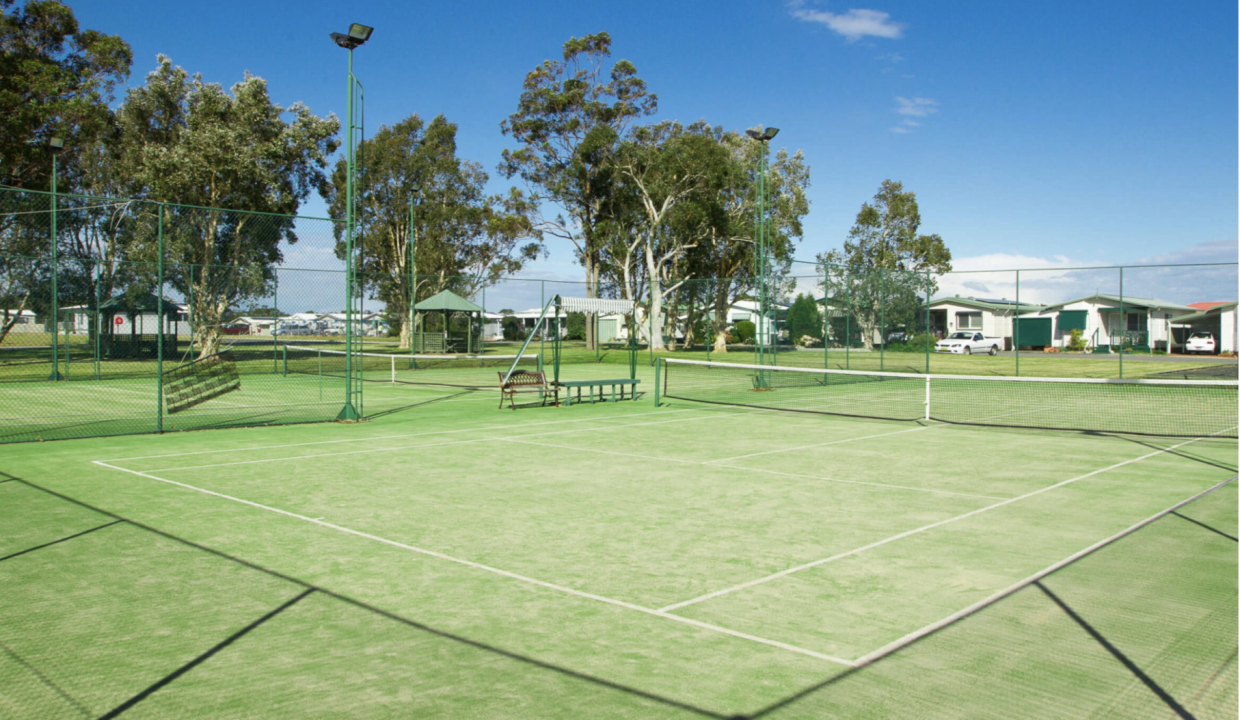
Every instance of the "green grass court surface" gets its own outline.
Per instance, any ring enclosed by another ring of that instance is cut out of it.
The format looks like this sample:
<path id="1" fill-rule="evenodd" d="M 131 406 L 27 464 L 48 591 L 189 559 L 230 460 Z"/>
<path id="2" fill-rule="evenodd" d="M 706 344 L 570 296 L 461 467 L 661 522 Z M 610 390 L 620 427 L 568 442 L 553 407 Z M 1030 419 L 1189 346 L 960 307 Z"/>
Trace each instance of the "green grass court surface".
<path id="1" fill-rule="evenodd" d="M 499 411 L 497 391 L 366 382 L 367 423 L 289 425 L 6 445 L 0 459 L 0 717 L 29 718 L 929 718 L 1234 718 L 1237 714 L 1237 441 L 1233 438 L 1152 437 L 836 417 L 651 399 L 654 372 L 641 365 L 638 401 Z M 277 410 L 285 382 L 317 383 L 308 376 L 248 385 L 221 400 Z M 101 389 L 110 399 L 154 390 L 151 380 L 111 381 Z M 566 380 L 626 375 L 604 365 L 567 367 Z M 321 412 L 335 414 L 341 393 L 329 387 Z M 1174 507 L 1134 531 L 1090 553 L 1083 552 Z"/>

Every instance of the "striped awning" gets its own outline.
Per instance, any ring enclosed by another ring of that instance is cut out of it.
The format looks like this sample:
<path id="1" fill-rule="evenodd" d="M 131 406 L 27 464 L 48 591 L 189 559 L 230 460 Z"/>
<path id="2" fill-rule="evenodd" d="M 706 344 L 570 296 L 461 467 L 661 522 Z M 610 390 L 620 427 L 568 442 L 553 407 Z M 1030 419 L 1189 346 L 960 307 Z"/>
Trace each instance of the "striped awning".
<path id="1" fill-rule="evenodd" d="M 610 314 L 615 313 L 623 314 L 633 312 L 634 302 L 630 300 L 587 298 L 561 297 L 561 308 L 567 312 L 598 313 Z"/>

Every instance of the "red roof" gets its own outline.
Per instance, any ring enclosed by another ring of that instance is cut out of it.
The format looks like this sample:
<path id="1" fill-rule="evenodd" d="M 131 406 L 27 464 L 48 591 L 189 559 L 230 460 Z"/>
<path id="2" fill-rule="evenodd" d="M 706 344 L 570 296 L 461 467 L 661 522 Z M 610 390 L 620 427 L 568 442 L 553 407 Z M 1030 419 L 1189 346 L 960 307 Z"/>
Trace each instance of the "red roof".
<path id="1" fill-rule="evenodd" d="M 1206 301 L 1202 302 L 1191 303 L 1187 306 L 1200 310 L 1207 310 L 1213 307 L 1221 305 L 1228 304 L 1228 301 Z"/>

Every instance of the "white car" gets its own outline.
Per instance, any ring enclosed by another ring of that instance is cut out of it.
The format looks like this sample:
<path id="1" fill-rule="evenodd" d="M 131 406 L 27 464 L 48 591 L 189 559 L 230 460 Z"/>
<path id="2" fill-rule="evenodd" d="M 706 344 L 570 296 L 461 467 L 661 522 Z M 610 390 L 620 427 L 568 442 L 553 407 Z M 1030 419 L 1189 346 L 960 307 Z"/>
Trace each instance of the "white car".
<path id="1" fill-rule="evenodd" d="M 995 356 L 1003 342 L 1003 338 L 985 337 L 981 332 L 969 331 L 959 331 L 953 333 L 946 338 L 937 342 L 934 347 L 935 353 L 947 353 L 971 355 L 975 352 L 982 352 Z"/>
<path id="2" fill-rule="evenodd" d="M 1186 353 L 1213 353 L 1216 347 L 1214 338 L 1209 332 L 1194 332 L 1188 337 L 1185 347 Z"/>

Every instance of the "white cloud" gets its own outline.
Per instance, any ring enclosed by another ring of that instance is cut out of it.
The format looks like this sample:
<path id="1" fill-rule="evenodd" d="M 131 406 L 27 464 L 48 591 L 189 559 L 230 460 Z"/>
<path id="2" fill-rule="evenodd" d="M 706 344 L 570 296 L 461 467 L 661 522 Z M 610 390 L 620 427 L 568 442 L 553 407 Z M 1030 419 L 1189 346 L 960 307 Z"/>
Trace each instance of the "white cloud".
<path id="1" fill-rule="evenodd" d="M 866 9 L 851 9 L 841 14 L 805 8 L 802 2 L 791 2 L 790 6 L 791 14 L 799 20 L 822 24 L 851 42 L 868 36 L 892 39 L 901 37 L 904 25 L 891 21 L 889 13 Z"/>
<path id="2" fill-rule="evenodd" d="M 900 96 L 896 96 L 896 101 L 898 106 L 896 112 L 901 115 L 916 117 L 925 117 L 938 111 L 938 105 L 937 101 L 929 98 L 917 97 L 911 99 Z"/>
<path id="3" fill-rule="evenodd" d="M 1006 253 L 993 253 L 984 255 L 953 258 L 954 272 L 939 278 L 936 297 L 960 295 L 966 297 L 1017 299 L 1015 268 L 1020 268 L 1019 298 L 1023 303 L 1054 304 L 1096 293 L 1119 294 L 1121 288 L 1119 270 L 1113 267 L 1078 269 L 1091 264 L 1061 256 L 1041 257 Z M 1218 262 L 1236 262 L 1237 241 L 1204 242 L 1187 248 L 1140 260 L 1125 267 L 1122 286 L 1124 297 L 1151 298 L 1183 304 L 1207 300 L 1236 300 L 1237 272 L 1235 264 L 1210 267 L 1140 267 L 1155 264 Z"/>
<path id="4" fill-rule="evenodd" d="M 896 126 L 891 128 L 891 132 L 899 134 L 905 134 L 911 131 L 906 127 L 900 126 Z"/>

